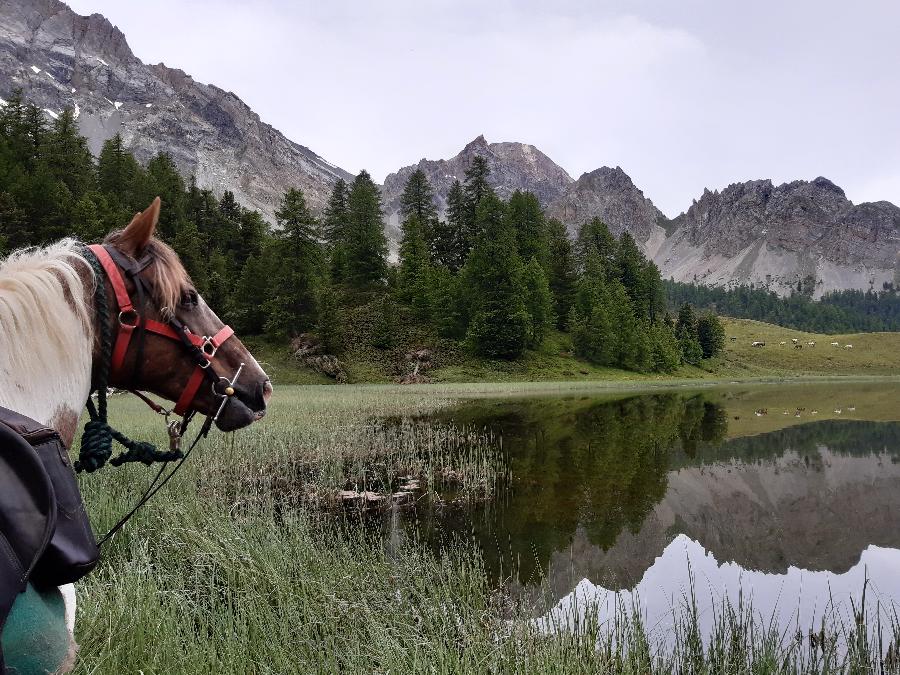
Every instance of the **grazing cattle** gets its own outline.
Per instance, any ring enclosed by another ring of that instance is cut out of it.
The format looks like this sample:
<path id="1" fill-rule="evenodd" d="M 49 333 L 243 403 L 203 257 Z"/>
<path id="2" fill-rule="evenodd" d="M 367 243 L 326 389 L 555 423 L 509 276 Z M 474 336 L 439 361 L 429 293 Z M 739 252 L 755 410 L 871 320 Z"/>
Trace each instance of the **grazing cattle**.
<path id="1" fill-rule="evenodd" d="M 818 414 L 818 410 L 814 410 L 810 411 L 812 415 L 816 415 Z"/>
<path id="2" fill-rule="evenodd" d="M 794 344 L 794 348 L 797 349 L 802 349 L 803 345 L 798 344 Z"/>
<path id="3" fill-rule="evenodd" d="M 753 347 L 763 347 L 767 344 L 763 341 L 753 341 L 751 345 Z"/>
<path id="4" fill-rule="evenodd" d="M 833 412 L 836 414 L 842 414 L 842 409 L 838 408 L 836 410 L 835 408 Z"/>
<path id="5" fill-rule="evenodd" d="M 786 345 L 786 341 L 781 341 L 780 344 L 782 346 Z"/>
<path id="6" fill-rule="evenodd" d="M 808 341 L 807 344 L 808 346 L 813 347 L 816 345 L 816 341 Z"/>
<path id="7" fill-rule="evenodd" d="M 844 349 L 852 349 L 853 347 L 853 345 L 851 344 L 846 344 L 844 347 Z"/>
<path id="8" fill-rule="evenodd" d="M 763 416 L 768 414 L 768 412 L 767 408 L 756 409 L 755 414 L 757 416 Z"/>
<path id="9" fill-rule="evenodd" d="M 851 412 L 852 412 L 856 410 L 855 406 L 850 406 L 846 409 Z"/>
<path id="10" fill-rule="evenodd" d="M 730 339 L 733 343 L 734 342 L 737 340 L 737 337 L 735 336 L 731 336 Z"/>
<path id="11" fill-rule="evenodd" d="M 834 341 L 836 342 L 831 342 L 831 346 L 836 347 L 840 346 L 839 345 L 839 342 L 838 342 Z"/>
<path id="12" fill-rule="evenodd" d="M 799 340 L 796 338 L 792 338 L 791 341 L 794 345 L 798 344 Z"/>

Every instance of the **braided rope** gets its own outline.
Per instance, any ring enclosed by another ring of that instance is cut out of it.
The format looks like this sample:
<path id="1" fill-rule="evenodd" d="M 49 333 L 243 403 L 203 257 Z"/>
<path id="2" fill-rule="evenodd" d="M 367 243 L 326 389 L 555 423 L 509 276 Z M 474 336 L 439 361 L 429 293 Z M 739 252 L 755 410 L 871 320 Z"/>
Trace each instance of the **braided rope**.
<path id="1" fill-rule="evenodd" d="M 180 450 L 160 451 L 151 443 L 134 441 L 109 425 L 107 419 L 107 392 L 112 349 L 112 334 L 109 320 L 106 289 L 104 281 L 105 273 L 99 260 L 91 250 L 86 247 L 82 250 L 83 257 L 93 270 L 97 281 L 94 295 L 100 340 L 100 360 L 97 376 L 97 407 L 89 396 L 87 403 L 90 419 L 86 424 L 82 435 L 79 458 L 75 463 L 76 472 L 93 472 L 103 467 L 108 462 L 115 467 L 130 462 L 141 462 L 148 466 L 155 462 L 167 462 L 180 459 L 184 456 Z M 111 460 L 113 439 L 125 447 L 126 451 Z"/>

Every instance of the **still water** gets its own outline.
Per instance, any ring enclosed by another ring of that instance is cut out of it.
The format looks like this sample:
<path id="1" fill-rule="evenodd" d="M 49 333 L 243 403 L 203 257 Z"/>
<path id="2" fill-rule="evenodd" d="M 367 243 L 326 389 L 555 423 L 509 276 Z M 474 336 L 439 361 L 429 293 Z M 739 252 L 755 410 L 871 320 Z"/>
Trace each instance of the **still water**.
<path id="1" fill-rule="evenodd" d="M 486 427 L 500 438 L 510 477 L 490 503 L 465 507 L 419 507 L 401 516 L 424 540 L 437 547 L 451 535 L 475 537 L 492 580 L 532 608 L 537 621 L 566 623 L 584 605 L 596 602 L 606 614 L 617 607 L 639 607 L 649 627 L 665 629 L 693 589 L 702 628 L 708 629 L 724 600 L 750 602 L 759 617 L 804 630 L 817 627 L 824 613 L 847 617 L 865 585 L 871 622 L 880 610 L 887 618 L 900 603 L 900 391 L 899 385 L 835 384 L 734 388 L 595 396 L 571 396 L 470 402 L 433 418 L 430 423 Z"/>

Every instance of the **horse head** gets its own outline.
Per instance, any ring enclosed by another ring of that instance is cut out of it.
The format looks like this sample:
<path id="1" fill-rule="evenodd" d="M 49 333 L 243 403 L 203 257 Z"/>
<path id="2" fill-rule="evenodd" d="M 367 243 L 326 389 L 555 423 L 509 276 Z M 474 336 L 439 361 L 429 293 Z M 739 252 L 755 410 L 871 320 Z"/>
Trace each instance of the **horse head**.
<path id="1" fill-rule="evenodd" d="M 109 329 L 116 342 L 125 334 L 124 348 L 113 353 L 109 384 L 119 388 L 150 392 L 177 403 L 176 411 L 182 414 L 191 411 L 216 418 L 216 425 L 223 431 L 236 430 L 262 418 L 272 391 L 270 379 L 247 349 L 201 297 L 175 252 L 155 235 L 161 205 L 158 196 L 145 211 L 136 214 L 128 226 L 107 236 L 99 254 L 110 253 L 105 262 Z M 99 339 L 94 348 L 94 380 L 96 384 L 102 356 Z M 114 279 L 117 275 L 124 287 L 118 296 Z M 134 308 L 123 312 L 123 302 L 130 301 Z"/>

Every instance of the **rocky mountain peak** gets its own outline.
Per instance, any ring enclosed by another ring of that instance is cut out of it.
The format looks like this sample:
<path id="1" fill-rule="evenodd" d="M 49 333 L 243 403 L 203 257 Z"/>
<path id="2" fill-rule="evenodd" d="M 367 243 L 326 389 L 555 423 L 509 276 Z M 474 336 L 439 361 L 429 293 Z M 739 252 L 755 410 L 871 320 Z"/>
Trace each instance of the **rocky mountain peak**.
<path id="1" fill-rule="evenodd" d="M 897 274 L 897 256 L 900 249 L 900 209 L 887 202 L 853 205 L 841 188 L 826 178 L 819 177 L 811 181 L 799 180 L 776 185 L 769 179 L 733 183 L 720 191 L 706 191 L 686 212 L 673 221 L 677 229 L 655 257 L 664 274 L 678 280 L 730 286 L 748 284 L 767 287 L 781 294 L 790 293 L 800 281 L 813 282 L 816 295 L 841 288 L 880 289 L 883 283 L 895 281 Z"/>
<path id="2" fill-rule="evenodd" d="M 3 0 L 0 4 L 0 98 L 20 88 L 27 99 L 45 110 L 49 118 L 59 114 L 66 107 L 72 108 L 93 152 L 97 153 L 105 140 L 120 132 L 128 148 L 144 163 L 159 152 L 169 153 L 184 176 L 195 175 L 199 185 L 220 194 L 225 190 L 232 190 L 239 202 L 264 213 L 270 220 L 283 192 L 289 187 L 302 187 L 313 210 L 322 209 L 336 180 L 352 176 L 264 123 L 237 95 L 214 86 L 199 83 L 180 69 L 142 63 L 132 52 L 123 33 L 99 13 L 82 17 L 57 0 Z"/>
<path id="3" fill-rule="evenodd" d="M 548 208 L 548 215 L 557 218 L 567 225 L 573 235 L 582 224 L 596 217 L 604 221 L 616 237 L 627 229 L 651 256 L 666 235 L 663 225 L 667 222 L 664 216 L 633 182 L 631 178 L 619 166 L 612 168 L 605 166 L 584 174 L 562 195 L 552 202 Z"/>
<path id="4" fill-rule="evenodd" d="M 489 145 L 483 134 L 481 134 L 466 145 L 460 154 L 466 154 L 470 155 L 479 154 L 485 154 L 490 152 Z"/>
<path id="5" fill-rule="evenodd" d="M 479 135 L 451 159 L 430 160 L 424 159 L 387 176 L 384 183 L 382 194 L 387 222 L 389 238 L 395 242 L 399 240 L 399 201 L 408 178 L 417 169 L 424 171 L 434 189 L 438 208 L 441 213 L 446 209 L 446 197 L 453 183 L 457 180 L 462 181 L 475 156 L 484 157 L 490 169 L 489 182 L 501 198 L 507 199 L 517 190 L 527 190 L 534 193 L 544 206 L 563 193 L 573 181 L 566 171 L 533 145 L 514 142 L 488 143 L 483 134 Z"/>

